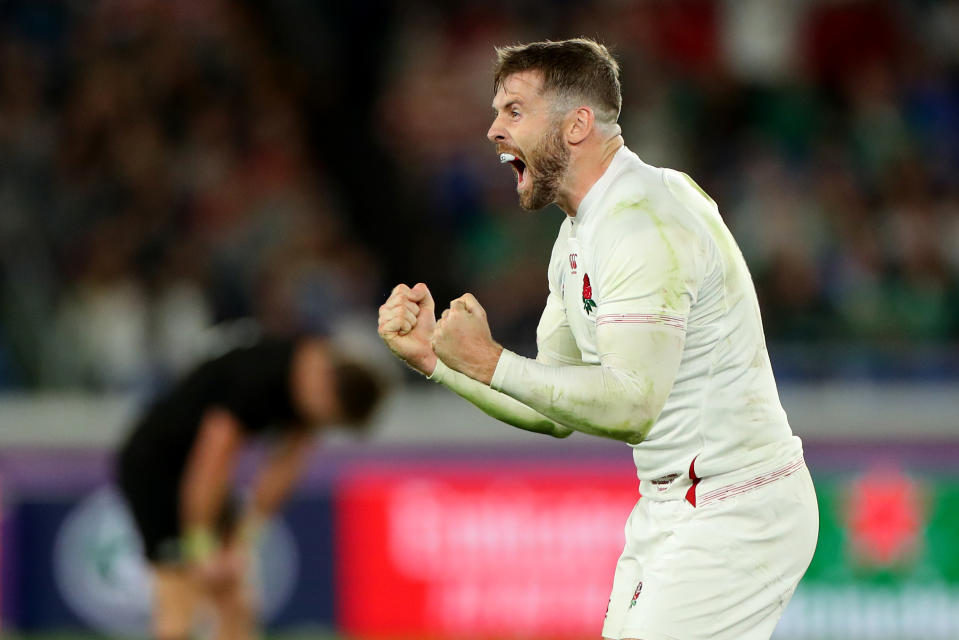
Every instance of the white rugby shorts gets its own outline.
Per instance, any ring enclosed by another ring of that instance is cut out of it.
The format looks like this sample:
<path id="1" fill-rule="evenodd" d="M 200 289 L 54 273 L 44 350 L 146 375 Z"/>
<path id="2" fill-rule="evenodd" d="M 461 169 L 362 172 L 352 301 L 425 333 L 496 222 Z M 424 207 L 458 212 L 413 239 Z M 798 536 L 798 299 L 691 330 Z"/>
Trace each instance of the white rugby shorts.
<path id="1" fill-rule="evenodd" d="M 807 467 L 800 461 L 780 472 L 771 483 L 745 483 L 714 492 L 711 500 L 699 500 L 698 507 L 685 500 L 639 499 L 625 526 L 626 544 L 617 566 L 602 636 L 609 639 L 674 640 L 768 640 L 812 558 L 818 538 L 818 508 L 814 489 Z"/>

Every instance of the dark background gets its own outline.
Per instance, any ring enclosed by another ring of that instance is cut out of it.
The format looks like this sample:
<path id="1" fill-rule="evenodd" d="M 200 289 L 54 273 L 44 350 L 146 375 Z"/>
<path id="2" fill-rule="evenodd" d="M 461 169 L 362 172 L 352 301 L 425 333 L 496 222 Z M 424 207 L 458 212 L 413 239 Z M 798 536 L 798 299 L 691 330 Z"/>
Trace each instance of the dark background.
<path id="1" fill-rule="evenodd" d="M 427 281 L 440 303 L 471 290 L 489 310 L 495 337 L 523 354 L 535 351 L 533 331 L 546 295 L 545 265 L 562 213 L 556 208 L 531 214 L 517 207 L 512 174 L 500 166 L 484 136 L 489 124 L 493 46 L 535 39 L 589 35 L 609 45 L 623 66 L 625 140 L 645 161 L 686 171 L 713 196 L 741 245 L 757 283 L 777 374 L 784 378 L 951 379 L 959 375 L 959 81 L 959 7 L 956 2 L 837 1 L 461 2 L 255 2 L 2 0 L 0 18 L 0 387 L 151 391 L 189 364 L 215 324 L 248 317 L 270 331 L 325 330 L 344 319 L 373 330 L 376 309 L 396 282 Z"/>

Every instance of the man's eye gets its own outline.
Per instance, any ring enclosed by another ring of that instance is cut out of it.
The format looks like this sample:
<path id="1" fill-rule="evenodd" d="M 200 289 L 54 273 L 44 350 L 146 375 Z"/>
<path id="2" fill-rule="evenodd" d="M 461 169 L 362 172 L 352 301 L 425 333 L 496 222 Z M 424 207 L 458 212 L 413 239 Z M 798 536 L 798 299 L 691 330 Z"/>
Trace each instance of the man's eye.
<path id="1" fill-rule="evenodd" d="M 511 112 L 511 117 L 515 118 L 514 119 L 519 117 L 519 112 L 514 110 L 514 111 Z"/>

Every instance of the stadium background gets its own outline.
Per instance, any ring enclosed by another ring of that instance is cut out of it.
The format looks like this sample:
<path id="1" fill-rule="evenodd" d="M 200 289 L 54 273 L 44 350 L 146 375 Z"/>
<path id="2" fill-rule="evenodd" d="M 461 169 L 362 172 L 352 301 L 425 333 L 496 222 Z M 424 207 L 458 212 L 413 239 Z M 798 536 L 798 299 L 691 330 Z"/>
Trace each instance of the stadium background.
<path id="1" fill-rule="evenodd" d="M 587 34 L 610 44 L 623 66 L 625 139 L 646 161 L 687 171 L 717 200 L 750 265 L 758 287 L 773 364 L 794 429 L 804 439 L 821 500 L 822 534 L 814 564 L 775 636 L 779 639 L 959 639 L 959 157 L 959 2 L 834 0 L 488 1 L 484 3 L 134 0 L 1 0 L 0 25 L 0 628 L 26 638 L 137 637 L 148 598 L 129 525 L 109 486 L 109 455 L 136 408 L 202 354 L 223 347 L 256 326 L 270 331 L 337 330 L 370 350 L 376 309 L 395 282 L 427 281 L 440 302 L 471 290 L 487 308 L 496 338 L 521 353 L 533 353 L 533 329 L 545 295 L 545 264 L 561 213 L 519 211 L 511 174 L 499 165 L 484 138 L 490 119 L 492 45 Z M 368 442 L 333 438 L 318 452 L 308 477 L 262 549 L 271 633 L 287 638 L 382 637 L 597 638 L 622 521 L 636 494 L 630 458 L 621 446 L 577 436 L 560 443 L 510 430 L 408 373 Z M 259 452 L 251 451 L 242 471 L 247 478 Z"/>

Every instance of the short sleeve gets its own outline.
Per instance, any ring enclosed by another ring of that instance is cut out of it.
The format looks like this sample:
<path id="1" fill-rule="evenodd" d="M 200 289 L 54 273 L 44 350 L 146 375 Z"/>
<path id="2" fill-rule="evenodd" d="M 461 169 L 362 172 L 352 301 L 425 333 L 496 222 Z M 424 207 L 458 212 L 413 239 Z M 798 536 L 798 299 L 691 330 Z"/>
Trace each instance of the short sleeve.
<path id="1" fill-rule="evenodd" d="M 294 409 L 291 393 L 290 374 L 295 342 L 284 340 L 268 340 L 250 347 L 232 352 L 223 358 L 221 365 L 223 372 L 219 403 L 236 417 L 246 432 L 252 434 L 262 433 L 270 429 L 286 429 L 296 426 L 300 421 Z"/>
<path id="2" fill-rule="evenodd" d="M 601 250 L 595 260 L 593 287 L 597 303 L 597 325 L 620 323 L 650 324 L 668 327 L 684 332 L 691 307 L 696 298 L 700 283 L 700 257 L 703 252 L 696 234 L 680 224 L 671 216 L 652 210 L 645 202 L 619 213 L 599 230 L 596 244 Z"/>

